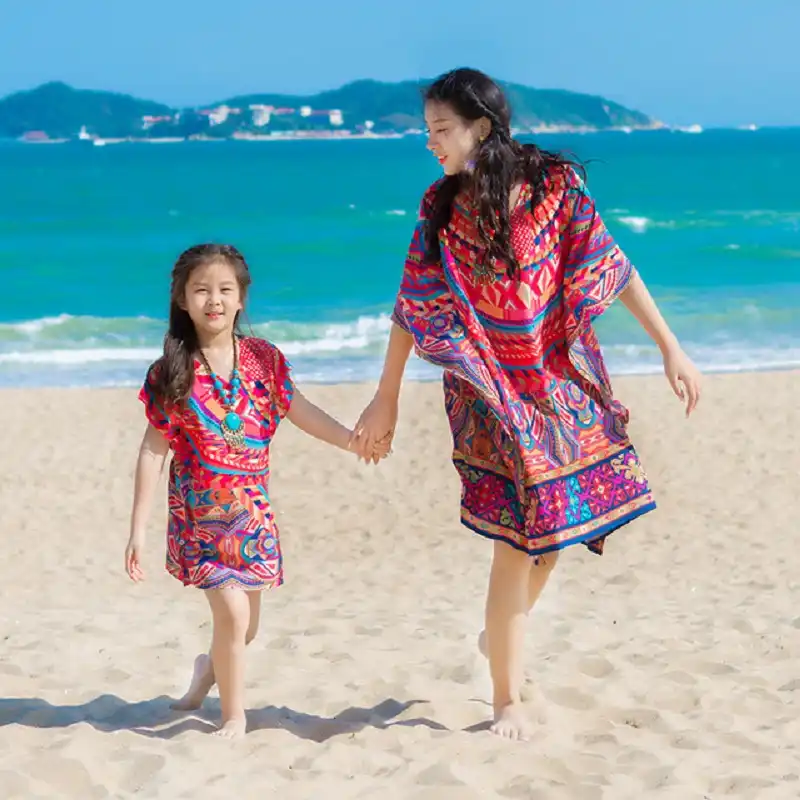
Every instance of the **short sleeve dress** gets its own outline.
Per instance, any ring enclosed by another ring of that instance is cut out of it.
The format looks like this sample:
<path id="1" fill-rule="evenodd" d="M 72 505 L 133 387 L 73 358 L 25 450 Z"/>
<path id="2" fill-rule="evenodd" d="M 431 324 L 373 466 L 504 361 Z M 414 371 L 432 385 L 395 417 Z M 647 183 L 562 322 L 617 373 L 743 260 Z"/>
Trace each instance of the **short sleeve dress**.
<path id="1" fill-rule="evenodd" d="M 439 232 L 440 259 L 433 264 L 425 260 L 424 232 L 439 182 L 427 191 L 411 243 L 392 320 L 412 335 L 417 354 L 444 369 L 445 403 L 453 435 L 453 460 L 462 480 L 461 520 L 465 526 L 488 538 L 501 540 L 533 556 L 581 542 L 599 554 L 609 533 L 656 507 L 636 451 L 627 435 L 628 411 L 614 397 L 592 322 L 626 289 L 635 269 L 604 226 L 589 192 L 573 168 L 555 169 L 547 177 L 545 200 L 534 205 L 531 187 L 525 183 L 511 215 L 511 241 L 521 271 L 512 277 L 501 263 L 488 278 L 477 269 L 484 255 L 474 221 L 476 213 L 465 193 L 456 198 L 449 224 Z"/>
<path id="2" fill-rule="evenodd" d="M 185 584 L 203 589 L 235 587 L 250 591 L 276 587 L 283 583 L 283 568 L 278 529 L 269 500 L 270 444 L 280 422 L 290 410 L 294 389 L 290 367 L 280 350 L 269 342 L 253 337 L 237 338 L 241 390 L 234 409 L 243 421 L 244 447 L 232 450 L 222 436 L 221 422 L 227 412 L 220 403 L 210 375 L 199 360 L 195 360 L 195 379 L 190 397 L 184 404 L 164 403 L 154 394 L 152 381 L 159 364 L 153 365 L 138 396 L 145 406 L 148 421 L 168 439 L 173 456 L 170 466 L 168 494 L 167 571 Z"/>

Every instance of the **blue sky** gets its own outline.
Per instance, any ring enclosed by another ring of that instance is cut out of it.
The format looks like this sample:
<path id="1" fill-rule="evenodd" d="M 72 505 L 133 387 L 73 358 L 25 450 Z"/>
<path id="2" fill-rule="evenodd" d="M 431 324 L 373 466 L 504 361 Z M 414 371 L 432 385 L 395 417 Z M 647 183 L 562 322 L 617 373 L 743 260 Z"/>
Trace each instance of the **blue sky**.
<path id="1" fill-rule="evenodd" d="M 199 104 L 250 91 L 314 92 L 364 77 L 386 80 L 431 77 L 453 66 L 475 66 L 499 78 L 539 87 L 562 88 L 602 95 L 675 124 L 735 125 L 751 123 L 800 126 L 800 0 L 573 0 L 569 3 L 527 0 L 294 0 L 0 0 L 0 96 L 56 78 L 79 87 L 117 90 L 177 105 Z"/>

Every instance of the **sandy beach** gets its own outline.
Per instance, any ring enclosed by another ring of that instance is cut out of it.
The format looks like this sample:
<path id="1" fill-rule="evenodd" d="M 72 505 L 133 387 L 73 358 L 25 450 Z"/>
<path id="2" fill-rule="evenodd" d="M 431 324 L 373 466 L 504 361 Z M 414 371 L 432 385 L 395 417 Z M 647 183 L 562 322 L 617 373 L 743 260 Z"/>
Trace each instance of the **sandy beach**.
<path id="1" fill-rule="evenodd" d="M 248 653 L 249 733 L 233 744 L 207 736 L 220 709 L 214 693 L 200 713 L 178 714 L 168 704 L 185 689 L 194 656 L 208 647 L 210 614 L 200 593 L 183 587 L 163 571 L 165 503 L 151 521 L 146 584 L 131 585 L 123 571 L 134 462 L 144 418 L 134 390 L 3 390 L 2 529 L 0 648 L 0 799 L 238 798 L 428 800 L 516 799 L 535 800 L 794 798 L 800 796 L 800 554 L 796 505 L 800 467 L 798 372 L 707 377 L 701 409 L 688 423 L 662 377 L 615 380 L 616 393 L 632 410 L 631 432 L 655 491 L 659 510 L 613 535 L 600 558 L 577 546 L 566 553 L 529 622 L 527 669 L 549 718 L 529 743 L 504 742 L 488 733 L 488 668 L 476 651 L 492 545 L 458 523 L 459 482 L 449 461 L 450 441 L 439 384 L 406 384 L 394 456 L 376 469 L 307 438 L 285 422 L 273 447 L 272 497 L 281 525 L 287 584 L 264 597 L 261 632 Z M 371 395 L 370 385 L 303 387 L 309 397 L 351 425 Z"/>

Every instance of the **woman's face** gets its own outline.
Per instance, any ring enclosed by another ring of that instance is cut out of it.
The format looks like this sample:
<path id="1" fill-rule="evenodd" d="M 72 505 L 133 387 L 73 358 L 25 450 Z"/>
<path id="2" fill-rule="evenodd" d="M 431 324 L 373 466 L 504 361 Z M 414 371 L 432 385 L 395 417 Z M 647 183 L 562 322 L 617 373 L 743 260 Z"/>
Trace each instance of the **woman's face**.
<path id="1" fill-rule="evenodd" d="M 489 133 L 485 129 L 489 120 L 483 119 L 469 121 L 459 116 L 450 105 L 434 101 L 428 101 L 425 106 L 425 119 L 428 132 L 428 141 L 427 146 L 441 164 L 446 175 L 458 174 L 468 168 L 468 162 L 474 159 L 480 142 Z"/>

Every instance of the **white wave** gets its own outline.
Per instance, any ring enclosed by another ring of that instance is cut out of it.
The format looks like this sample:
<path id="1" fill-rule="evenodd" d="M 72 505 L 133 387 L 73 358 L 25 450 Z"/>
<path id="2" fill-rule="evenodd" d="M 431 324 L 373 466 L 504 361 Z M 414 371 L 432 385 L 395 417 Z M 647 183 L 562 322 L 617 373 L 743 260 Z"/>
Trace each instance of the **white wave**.
<path id="1" fill-rule="evenodd" d="M 348 350 L 365 350 L 370 344 L 368 337 L 351 337 L 349 338 L 325 338 L 307 341 L 274 342 L 288 356 L 301 354 L 332 353 Z"/>
<path id="2" fill-rule="evenodd" d="M 618 216 L 618 221 L 630 228 L 637 233 L 645 233 L 648 228 L 653 225 L 653 221 L 647 217 L 633 216 Z"/>
<path id="3" fill-rule="evenodd" d="M 368 352 L 387 341 L 391 325 L 390 316 L 384 315 L 362 316 L 351 322 L 327 324 L 321 323 L 302 323 L 270 322 L 253 325 L 253 333 L 273 341 L 289 356 L 302 355 L 308 356 Z M 151 362 L 161 354 L 161 346 L 141 347 L 121 343 L 119 347 L 110 346 L 86 347 L 93 340 L 85 338 L 76 346 L 69 347 L 69 341 L 59 342 L 68 346 L 53 347 L 52 338 L 43 349 L 31 349 L 28 341 L 25 347 L 0 353 L 0 364 L 39 365 L 78 365 L 121 362 Z M 44 320 L 36 320 L 15 325 L 28 326 L 24 329 L 37 332 Z"/>
<path id="4" fill-rule="evenodd" d="M 0 324 L 0 329 L 4 328 L 26 334 L 34 334 L 39 332 L 46 328 L 63 324 L 75 318 L 68 314 L 62 314 L 54 317 L 47 317 L 14 323 L 4 323 Z"/>
<path id="5" fill-rule="evenodd" d="M 635 233 L 644 234 L 649 228 L 657 228 L 672 229 L 676 227 L 676 222 L 672 220 L 658 221 L 648 217 L 642 216 L 625 215 L 616 217 L 617 221 L 633 230 Z M 698 223 L 691 223 L 685 223 L 690 226 Z"/>
<path id="6" fill-rule="evenodd" d="M 753 372 L 774 370 L 793 369 L 800 367 L 800 346 L 793 345 L 780 347 L 759 346 L 746 343 L 732 343 L 720 346 L 710 346 L 706 344 L 686 343 L 686 351 L 702 371 L 712 373 Z M 663 371 L 663 364 L 656 348 L 650 345 L 618 345 L 604 348 L 605 359 L 611 374 L 630 375 L 659 374 Z"/>
<path id="7" fill-rule="evenodd" d="M 22 352 L 15 352 L 0 353 L 0 364 L 73 365 L 81 365 L 93 363 L 108 363 L 133 361 L 137 362 L 152 361 L 160 356 L 161 350 L 150 348 L 111 348 L 79 349 L 48 350 L 38 350 Z"/>
<path id="8" fill-rule="evenodd" d="M 119 325 L 164 324 L 162 321 L 144 316 L 112 318 L 114 317 L 102 317 L 74 315 L 65 313 L 54 316 L 9 322 L 0 322 L 0 332 L 7 331 L 30 335 L 32 336 L 60 326 L 67 327 L 73 327 L 80 326 L 88 330 L 93 327 L 97 330 L 110 330 Z"/>
<path id="9" fill-rule="evenodd" d="M 388 314 L 374 316 L 362 316 L 351 322 L 326 324 L 292 323 L 281 322 L 253 325 L 254 332 L 271 340 L 289 355 L 302 353 L 307 354 L 327 352 L 328 353 L 344 350 L 364 349 L 387 340 L 392 324 Z"/>

